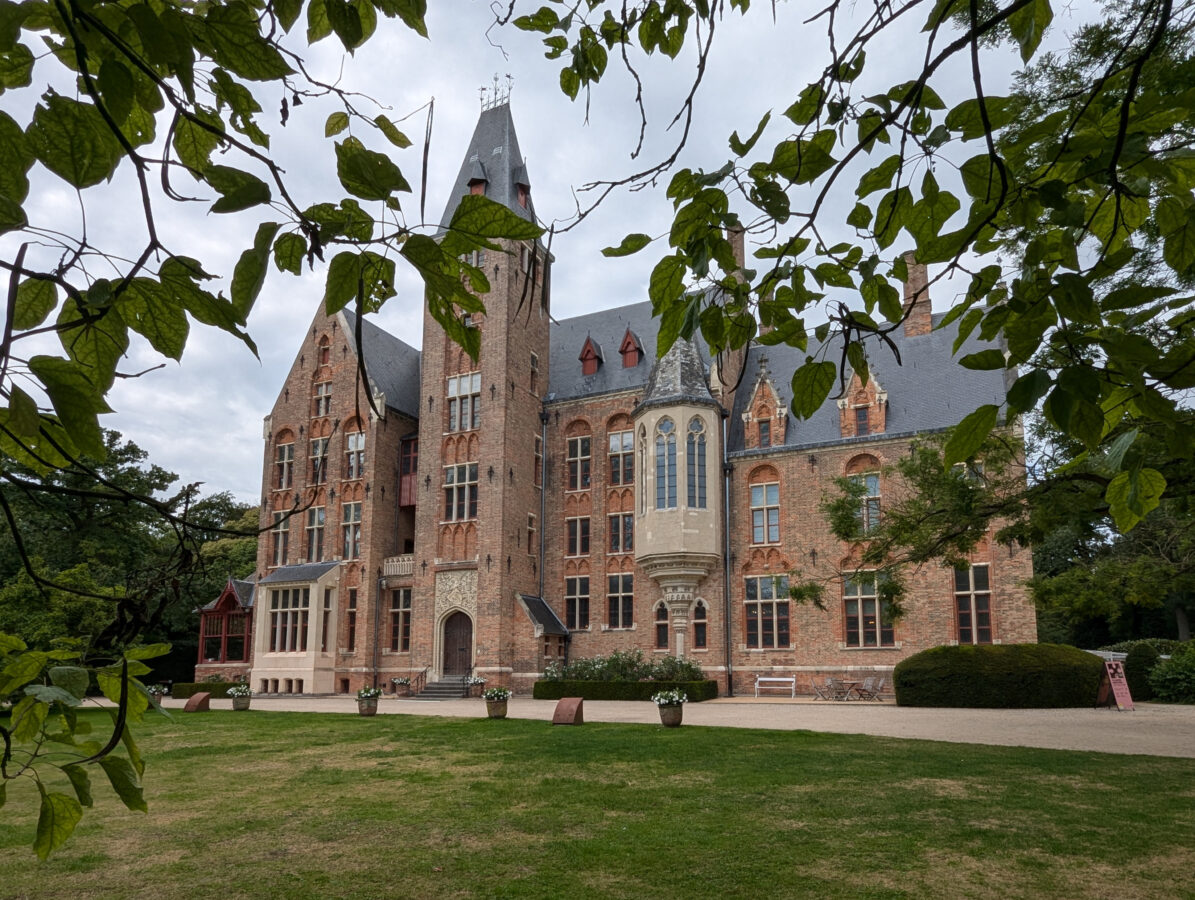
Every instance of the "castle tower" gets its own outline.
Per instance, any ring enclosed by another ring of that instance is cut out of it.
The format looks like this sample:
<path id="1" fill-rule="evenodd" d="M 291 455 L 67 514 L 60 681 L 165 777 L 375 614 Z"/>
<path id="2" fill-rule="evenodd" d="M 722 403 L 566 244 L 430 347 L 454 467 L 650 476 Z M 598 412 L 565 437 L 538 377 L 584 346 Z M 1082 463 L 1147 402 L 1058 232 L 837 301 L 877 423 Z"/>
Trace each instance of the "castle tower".
<path id="1" fill-rule="evenodd" d="M 639 567 L 660 586 L 669 609 L 677 657 L 685 655 L 689 613 L 701 584 L 720 562 L 722 509 L 720 461 L 720 407 L 710 394 L 703 362 L 693 342 L 680 338 L 653 367 L 644 396 L 634 413 L 637 462 L 639 467 L 636 512 L 636 561 Z"/>
<path id="2" fill-rule="evenodd" d="M 527 622 L 518 609 L 520 595 L 538 595 L 538 539 L 542 489 L 539 482 L 542 395 L 547 386 L 549 326 L 548 286 L 550 258 L 538 242 L 500 241 L 501 251 L 476 251 L 469 261 L 484 271 L 491 289 L 481 297 L 486 312 L 469 317 L 467 326 L 480 331 L 480 352 L 476 361 L 451 339 L 425 308 L 423 341 L 414 562 L 414 598 L 422 608 L 412 637 L 418 657 L 431 661 L 430 681 L 475 674 L 492 684 L 509 684 L 515 661 L 516 621 Z M 506 95 L 497 94 L 483 108 L 440 223 L 447 228 L 462 196 L 481 193 L 532 222 L 535 218 L 528 178 Z"/>

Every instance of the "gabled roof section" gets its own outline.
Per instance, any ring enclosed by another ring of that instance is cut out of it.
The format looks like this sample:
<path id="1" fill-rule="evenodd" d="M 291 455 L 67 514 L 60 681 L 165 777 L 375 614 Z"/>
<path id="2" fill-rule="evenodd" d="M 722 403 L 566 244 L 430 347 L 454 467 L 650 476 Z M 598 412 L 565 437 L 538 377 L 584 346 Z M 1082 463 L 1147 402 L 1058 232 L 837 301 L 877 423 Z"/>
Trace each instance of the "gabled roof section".
<path id="1" fill-rule="evenodd" d="M 594 340 L 591 336 L 587 336 L 578 358 L 583 361 L 587 359 L 595 359 L 599 361 L 604 361 L 604 354 L 600 343 Z"/>
<path id="2" fill-rule="evenodd" d="M 550 379 L 547 398 L 549 402 L 625 390 L 642 390 L 647 382 L 654 354 L 659 324 L 653 317 L 650 300 L 552 322 L 551 339 Z M 603 365 L 593 375 L 584 375 L 576 363 L 575 348 L 582 345 L 587 337 L 607 346 L 620 346 L 628 331 L 632 332 L 641 343 L 645 365 L 626 367 L 619 365 Z M 704 367 L 708 368 L 709 354 L 704 345 L 698 342 L 698 351 Z"/>
<path id="3" fill-rule="evenodd" d="M 518 594 L 521 604 L 535 627 L 535 633 L 537 637 L 542 635 L 567 636 L 569 632 L 550 605 L 540 597 L 526 594 Z"/>
<path id="4" fill-rule="evenodd" d="M 871 376 L 887 393 L 886 424 L 883 437 L 938 431 L 955 426 L 970 412 L 983 404 L 1005 405 L 1005 372 L 972 370 L 958 366 L 953 349 L 957 329 L 953 326 L 910 337 L 898 329 L 889 335 L 900 352 L 901 364 L 897 364 L 891 350 L 874 337 L 864 341 Z M 806 420 L 790 419 L 783 442 L 773 440 L 773 447 L 800 447 L 874 440 L 878 437 L 842 438 L 841 431 L 840 391 L 835 389 L 813 416 Z M 812 339 L 806 351 L 784 344 L 750 347 L 747 364 L 748 371 L 758 368 L 760 355 L 765 354 L 774 384 L 789 384 L 796 369 L 810 356 L 820 358 L 822 349 Z M 730 421 L 729 445 L 731 452 L 743 451 L 745 444 L 743 417 L 751 398 L 747 391 L 739 391 Z M 1000 345 L 980 340 L 976 331 L 959 348 L 958 357 Z M 837 346 L 830 348 L 829 358 L 839 357 Z M 935 328 L 944 316 L 935 314 L 933 322 Z"/>
<path id="5" fill-rule="evenodd" d="M 255 583 L 251 581 L 238 580 L 229 578 L 224 588 L 216 598 L 199 609 L 203 611 L 210 611 L 216 609 L 225 599 L 232 599 L 243 609 L 252 609 L 254 603 Z"/>
<path id="6" fill-rule="evenodd" d="M 310 563 L 278 567 L 262 580 L 258 584 L 274 584 L 307 583 L 315 582 L 330 571 L 341 564 L 336 561 L 327 561 L 329 562 Z"/>
<path id="7" fill-rule="evenodd" d="M 385 405 L 418 420 L 420 381 L 420 352 L 366 319 L 362 319 L 362 348 L 371 391 L 383 393 Z M 357 316 L 346 309 L 339 313 L 343 320 L 343 327 L 350 344 L 355 339 Z"/>
<path id="8" fill-rule="evenodd" d="M 528 194 L 525 208 L 519 202 L 519 184 L 530 187 L 525 165 L 520 151 L 508 99 L 482 110 L 441 220 L 441 228 L 447 228 L 460 202 L 460 198 L 470 193 L 470 184 L 483 179 L 486 183 L 486 196 L 510 209 L 524 219 L 535 221 L 534 206 Z"/>

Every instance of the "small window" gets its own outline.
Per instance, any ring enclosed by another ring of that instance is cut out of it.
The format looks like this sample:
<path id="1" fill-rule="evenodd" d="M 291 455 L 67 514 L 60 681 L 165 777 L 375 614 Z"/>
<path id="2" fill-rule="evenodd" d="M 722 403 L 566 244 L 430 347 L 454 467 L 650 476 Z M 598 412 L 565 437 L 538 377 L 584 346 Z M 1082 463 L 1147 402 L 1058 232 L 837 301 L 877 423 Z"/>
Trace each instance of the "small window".
<path id="1" fill-rule="evenodd" d="M 699 600 L 695 606 L 693 614 L 693 641 L 695 649 L 707 649 L 707 633 L 708 615 L 706 606 L 704 602 Z"/>
<path id="2" fill-rule="evenodd" d="M 895 647 L 893 623 L 887 603 L 879 599 L 877 588 L 877 575 L 873 572 L 861 572 L 844 580 L 844 608 L 846 617 L 845 642 L 848 647 Z"/>
<path id="3" fill-rule="evenodd" d="M 474 430 L 480 427 L 480 400 L 481 380 L 479 372 L 447 378 L 447 414 L 448 418 L 447 429 L 450 432 Z"/>
<path id="4" fill-rule="evenodd" d="M 657 424 L 655 437 L 656 473 L 656 509 L 677 508 L 677 487 L 676 428 L 672 420 L 664 418 Z"/>
<path id="5" fill-rule="evenodd" d="M 411 616 L 411 604 L 412 588 L 404 588 L 391 591 L 390 648 L 392 652 L 409 652 L 410 648 Z"/>
<path id="6" fill-rule="evenodd" d="M 878 472 L 850 475 L 851 480 L 864 486 L 865 492 L 860 501 L 860 506 L 856 516 L 859 522 L 859 533 L 863 535 L 869 534 L 881 525 L 881 516 L 880 476 Z"/>
<path id="7" fill-rule="evenodd" d="M 621 629 L 631 628 L 633 624 L 633 574 L 622 574 L 608 576 L 608 627 L 612 629 Z"/>
<path id="8" fill-rule="evenodd" d="M 855 408 L 855 430 L 856 436 L 866 436 L 870 434 L 869 411 L 868 407 L 864 406 Z"/>
<path id="9" fill-rule="evenodd" d="M 752 544 L 770 544 L 779 542 L 779 483 L 766 483 L 764 484 L 754 484 L 750 486 L 750 495 L 752 530 Z"/>
<path id="10" fill-rule="evenodd" d="M 590 551 L 590 519 L 585 517 L 567 519 L 567 556 L 581 556 L 588 555 Z"/>
<path id="11" fill-rule="evenodd" d="M 786 576 L 747 577 L 745 610 L 746 626 L 746 643 L 748 648 L 757 649 L 785 648 L 790 645 L 789 608 L 790 610 L 788 580 Z"/>
<path id="12" fill-rule="evenodd" d="M 590 485 L 591 473 L 591 437 L 587 436 L 569 438 L 567 445 L 568 477 L 568 491 L 574 491 L 588 489 Z"/>
<path id="13" fill-rule="evenodd" d="M 633 551 L 634 547 L 633 535 L 634 531 L 634 515 L 627 513 L 621 513 L 608 516 L 609 548 L 609 553 L 628 553 Z"/>
<path id="14" fill-rule="evenodd" d="M 330 415 L 330 410 L 332 386 L 330 382 L 323 382 L 315 385 L 313 404 L 313 417 L 325 417 Z"/>
<path id="15" fill-rule="evenodd" d="M 770 422 L 765 420 L 758 423 L 759 445 L 760 449 L 766 449 L 771 447 L 771 439 Z"/>
<path id="16" fill-rule="evenodd" d="M 357 603 L 357 589 L 348 589 L 348 596 L 347 621 L 347 638 L 346 647 L 349 652 L 354 652 L 356 647 Z"/>
<path id="17" fill-rule="evenodd" d="M 342 505 L 343 559 L 356 559 L 360 556 L 361 542 L 362 502 L 355 502 Z"/>
<path id="18" fill-rule="evenodd" d="M 294 443 L 278 444 L 276 451 L 275 478 L 274 488 L 279 489 L 289 489 L 293 483 Z"/>
<path id="19" fill-rule="evenodd" d="M 959 644 L 992 644 L 991 596 L 988 564 L 954 569 L 956 614 L 957 618 Z"/>
<path id="20" fill-rule="evenodd" d="M 631 431 L 616 431 L 608 434 L 608 462 L 610 485 L 628 485 L 634 482 L 633 435 Z"/>
<path id="21" fill-rule="evenodd" d="M 661 603 L 657 605 L 655 612 L 655 645 L 657 649 L 667 649 L 669 646 L 669 638 L 668 611 L 665 604 Z"/>
<path id="22" fill-rule="evenodd" d="M 589 577 L 570 577 L 565 580 L 566 625 L 571 631 L 589 629 L 589 603 L 590 581 Z"/>

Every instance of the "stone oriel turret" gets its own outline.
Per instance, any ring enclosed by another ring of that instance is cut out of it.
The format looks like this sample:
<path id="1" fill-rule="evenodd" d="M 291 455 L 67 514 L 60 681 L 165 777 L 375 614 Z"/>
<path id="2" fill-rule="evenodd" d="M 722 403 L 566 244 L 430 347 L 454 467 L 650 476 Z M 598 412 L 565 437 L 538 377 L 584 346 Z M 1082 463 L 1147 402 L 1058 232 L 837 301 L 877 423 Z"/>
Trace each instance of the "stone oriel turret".
<path id="1" fill-rule="evenodd" d="M 692 342 L 680 339 L 652 368 L 643 400 L 634 411 L 637 474 L 636 521 L 636 562 L 661 587 L 670 611 L 675 654 L 684 656 L 689 612 L 702 582 L 721 560 L 721 484 L 721 409 L 710 393 L 703 360 Z"/>

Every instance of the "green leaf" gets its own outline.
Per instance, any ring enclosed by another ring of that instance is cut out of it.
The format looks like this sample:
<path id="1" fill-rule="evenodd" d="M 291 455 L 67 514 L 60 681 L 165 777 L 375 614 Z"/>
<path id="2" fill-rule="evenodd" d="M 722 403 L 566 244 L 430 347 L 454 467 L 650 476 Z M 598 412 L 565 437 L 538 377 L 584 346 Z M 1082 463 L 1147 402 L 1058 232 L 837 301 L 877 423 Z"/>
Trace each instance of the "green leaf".
<path id="1" fill-rule="evenodd" d="M 870 208 L 861 203 L 856 203 L 850 214 L 847 216 L 846 223 L 858 229 L 863 229 L 867 228 L 871 221 L 872 215 Z"/>
<path id="2" fill-rule="evenodd" d="M 131 763 L 123 757 L 112 755 L 107 755 L 98 761 L 107 775 L 114 790 L 128 809 L 135 811 L 147 812 L 147 807 L 138 777 Z"/>
<path id="3" fill-rule="evenodd" d="M 109 57 L 102 63 L 97 79 L 98 88 L 105 107 L 114 121 L 119 125 L 123 124 L 128 118 L 134 104 L 134 79 L 128 68 L 115 57 Z"/>
<path id="4" fill-rule="evenodd" d="M 223 133 L 224 127 L 219 115 L 208 110 L 197 107 L 194 111 L 194 118 L 187 116 L 180 116 L 175 127 L 172 144 L 181 162 L 194 173 L 204 172 L 210 165 L 211 154 L 220 143 L 220 137 L 197 122 L 195 118 Z"/>
<path id="5" fill-rule="evenodd" d="M 86 770 L 81 765 L 68 765 L 62 767 L 62 771 L 68 777 L 74 789 L 80 805 L 84 807 L 93 807 L 93 799 L 91 794 L 90 779 Z"/>
<path id="6" fill-rule="evenodd" d="M 1195 264 L 1195 210 L 1189 200 L 1184 203 L 1172 197 L 1166 197 L 1157 206 L 1157 223 L 1164 240 L 1163 258 L 1177 273 L 1182 273 Z"/>
<path id="7" fill-rule="evenodd" d="M 34 156 L 23 129 L 5 111 L 0 111 L 0 195 L 17 207 L 27 198 L 29 185 L 27 173 L 34 161 Z M 23 225 L 25 215 L 22 211 L 20 218 Z M 1 228 L 4 222 L 0 221 Z"/>
<path id="8" fill-rule="evenodd" d="M 349 125 L 349 116 L 344 111 L 337 111 L 328 116 L 325 125 L 325 137 L 330 137 L 344 131 Z"/>
<path id="9" fill-rule="evenodd" d="M 901 166 L 902 159 L 900 155 L 892 155 L 868 171 L 861 177 L 856 190 L 856 196 L 862 198 L 876 191 L 889 188 L 895 175 Z"/>
<path id="10" fill-rule="evenodd" d="M 963 419 L 953 431 L 944 448 L 944 465 L 948 468 L 959 462 L 964 462 L 974 457 L 997 423 L 999 408 L 993 404 L 988 404 L 978 408 Z"/>
<path id="11" fill-rule="evenodd" d="M 798 368 L 793 375 L 791 384 L 793 393 L 792 409 L 799 418 L 809 418 L 819 409 L 829 395 L 834 383 L 837 370 L 835 364 L 829 361 L 815 362 L 812 357 L 807 356 L 805 363 Z"/>
<path id="12" fill-rule="evenodd" d="M 1116 526 L 1122 533 L 1130 530 L 1159 504 L 1167 484 L 1165 477 L 1155 469 L 1145 469 L 1119 472 L 1109 483 L 1105 492 L 1105 497 Z"/>
<path id="13" fill-rule="evenodd" d="M 87 373 L 88 378 L 104 392 L 110 389 L 114 380 L 116 363 L 128 349 L 128 329 L 117 310 L 110 308 L 88 313 L 81 311 L 77 302 L 70 300 L 64 304 L 56 323 L 58 338 L 69 357 Z"/>
<path id="14" fill-rule="evenodd" d="M 620 257 L 632 255 L 645 247 L 652 241 L 648 235 L 637 233 L 626 235 L 618 247 L 607 247 L 602 250 L 602 254 L 607 257 Z"/>
<path id="15" fill-rule="evenodd" d="M 681 298 L 684 292 L 684 275 L 686 270 L 683 258 L 678 253 L 662 258 L 653 269 L 649 283 L 649 296 L 653 305 L 653 312 L 660 315 L 673 303 Z"/>
<path id="16" fill-rule="evenodd" d="M 27 695 L 48 706 L 54 703 L 60 703 L 69 707 L 79 706 L 79 700 L 70 692 L 60 687 L 52 685 L 35 684 L 26 686 L 24 690 Z"/>
<path id="17" fill-rule="evenodd" d="M 132 330 L 145 337 L 156 351 L 171 359 L 180 360 L 185 347 L 190 327 L 183 309 L 172 296 L 169 289 L 154 279 L 138 277 L 132 280 L 115 301 L 122 318 Z"/>
<path id="18" fill-rule="evenodd" d="M 985 132 L 980 102 L 977 98 L 971 98 L 960 103 L 950 110 L 945 119 L 945 125 L 950 131 L 960 132 L 963 140 L 972 140 L 983 136 Z M 983 111 L 986 111 L 992 130 L 996 131 L 1012 120 L 1014 113 L 1013 106 L 1006 97 L 988 96 L 984 98 Z"/>
<path id="19" fill-rule="evenodd" d="M 22 44 L 16 44 L 12 49 L 5 51 L 0 51 L 0 94 L 10 88 L 19 88 L 28 86 L 32 80 L 31 76 L 34 62 L 34 55 L 28 47 Z"/>
<path id="20" fill-rule="evenodd" d="M 825 94 L 820 84 L 809 84 L 803 89 L 797 101 L 785 111 L 784 115 L 797 125 L 802 126 L 809 124 L 818 116 L 824 102 Z"/>
<path id="21" fill-rule="evenodd" d="M 53 684 L 69 692 L 78 699 L 84 699 L 89 683 L 89 677 L 87 669 L 73 666 L 57 666 L 49 669 L 49 677 Z"/>
<path id="22" fill-rule="evenodd" d="M 1053 382 L 1049 374 L 1043 370 L 1035 369 L 1018 378 L 1007 393 L 1007 400 L 1010 412 L 1019 413 L 1026 413 L 1035 407 L 1037 403 L 1049 390 Z"/>
<path id="23" fill-rule="evenodd" d="M 730 149 L 738 156 L 743 156 L 750 152 L 757 142 L 770 119 L 771 114 L 769 110 L 761 119 L 752 135 L 744 142 L 739 137 L 737 131 L 732 134 L 729 141 Z"/>
<path id="24" fill-rule="evenodd" d="M 52 172 L 76 188 L 91 187 L 111 177 L 122 156 L 122 148 L 95 106 L 52 94 L 46 98 L 45 105 L 37 105 L 27 134 L 33 154 Z"/>
<path id="25" fill-rule="evenodd" d="M 516 241 L 534 240 L 544 233 L 544 228 L 519 216 L 506 206 L 482 195 L 465 195 L 460 201 L 449 225 L 449 234 L 444 237 L 446 252 L 455 255 L 473 249 L 494 247 L 490 239 L 503 238 Z M 462 238 L 465 243 L 458 243 Z"/>
<path id="26" fill-rule="evenodd" d="M 31 397 L 14 384 L 10 386 L 8 428 L 17 435 L 29 441 L 38 438 L 41 422 L 40 417 L 36 404 Z"/>
<path id="27" fill-rule="evenodd" d="M 1028 62 L 1036 51 L 1048 26 L 1052 20 L 1053 14 L 1049 0 L 1035 0 L 1011 14 L 1007 20 L 1010 32 L 1020 46 L 1022 62 Z"/>
<path id="28" fill-rule="evenodd" d="M 126 649 L 123 654 L 124 658 L 131 661 L 159 658 L 170 653 L 171 649 L 171 644 L 164 642 L 159 642 Z M 133 673 L 133 667 L 130 666 L 130 673 Z"/>
<path id="29" fill-rule="evenodd" d="M 13 328 L 19 331 L 31 329 L 41 325 L 58 304 L 57 292 L 54 283 L 48 280 L 30 279 L 20 283 L 18 286 L 13 318 Z"/>
<path id="30" fill-rule="evenodd" d="M 329 265 L 325 284 L 324 303 L 325 314 L 331 315 L 348 305 L 357 295 L 360 270 L 357 253 L 346 251 L 336 254 Z"/>
<path id="31" fill-rule="evenodd" d="M 357 8 L 345 0 L 324 0 L 328 18 L 333 31 L 340 40 L 345 49 L 351 52 L 361 45 L 365 37 L 365 32 L 360 14 Z"/>
<path id="32" fill-rule="evenodd" d="M 289 33 L 302 10 L 304 0 L 273 0 L 272 7 L 284 32 Z"/>
<path id="33" fill-rule="evenodd" d="M 263 181 L 250 173 L 230 167 L 215 165 L 209 165 L 203 173 L 203 178 L 209 185 L 223 196 L 211 206 L 211 211 L 217 213 L 235 212 L 260 204 L 269 203 L 271 196 L 269 186 Z"/>
<path id="34" fill-rule="evenodd" d="M 139 749 L 133 737 L 131 730 L 126 722 L 121 733 L 121 740 L 128 754 L 130 762 L 139 779 L 144 776 L 144 763 Z M 111 710 L 115 725 L 115 712 Z"/>
<path id="35" fill-rule="evenodd" d="M 976 370 L 999 370 L 1005 368 L 1006 360 L 1003 352 L 997 349 L 987 349 L 982 351 L 966 355 L 959 360 L 959 364 L 965 368 Z"/>
<path id="36" fill-rule="evenodd" d="M 355 196 L 368 200 L 385 200 L 395 191 L 410 192 L 410 186 L 397 166 L 385 155 L 368 150 L 355 138 L 351 137 L 336 145 L 337 173 L 343 187 Z"/>
<path id="37" fill-rule="evenodd" d="M 106 449 L 96 414 L 111 412 L 98 387 L 75 362 L 55 357 L 35 356 L 29 362 L 29 368 L 41 381 L 64 428 L 79 449 L 97 459 L 106 457 Z"/>
<path id="38" fill-rule="evenodd" d="M 281 271 L 287 271 L 297 275 L 301 275 L 302 262 L 307 250 L 307 241 L 302 235 L 294 233 L 288 233 L 280 236 L 274 244 L 274 258 L 277 268 Z"/>
<path id="39" fill-rule="evenodd" d="M 24 228 L 28 225 L 28 220 L 22 207 L 5 196 L 0 196 L 0 234 Z"/>
<path id="40" fill-rule="evenodd" d="M 377 6 L 386 15 L 390 17 L 395 15 L 409 28 L 421 36 L 427 38 L 428 34 L 424 19 L 426 14 L 427 6 L 426 0 L 376 0 Z"/>
<path id="41" fill-rule="evenodd" d="M 41 802 L 35 840 L 33 846 L 39 858 L 44 861 L 70 837 L 82 816 L 82 807 L 77 799 L 61 793 L 47 793 L 43 785 L 38 781 L 38 788 L 41 793 Z"/>
<path id="42" fill-rule="evenodd" d="M 884 195 L 877 206 L 873 227 L 876 241 L 880 249 L 885 249 L 894 243 L 901 229 L 907 225 L 913 210 L 912 194 L 908 187 L 902 186 Z"/>
<path id="43" fill-rule="evenodd" d="M 385 137 L 395 146 L 401 149 L 411 146 L 411 140 L 392 123 L 389 118 L 384 115 L 378 115 L 374 120 L 375 125 L 380 129 Z"/>
<path id="44" fill-rule="evenodd" d="M 31 742 L 37 739 L 41 732 L 49 711 L 49 706 L 34 696 L 27 695 L 11 707 L 9 722 L 10 731 L 12 739 L 17 742 Z"/>
<path id="45" fill-rule="evenodd" d="M 216 62 L 243 78 L 259 81 L 275 81 L 294 72 L 278 50 L 263 37 L 256 16 L 249 6 L 239 0 L 209 6 L 203 21 L 206 41 Z"/>
<path id="46" fill-rule="evenodd" d="M 257 229 L 253 247 L 243 252 L 236 265 L 230 290 L 233 305 L 242 321 L 246 319 L 264 283 L 267 271 L 271 245 L 280 225 L 276 223 L 262 223 Z"/>

